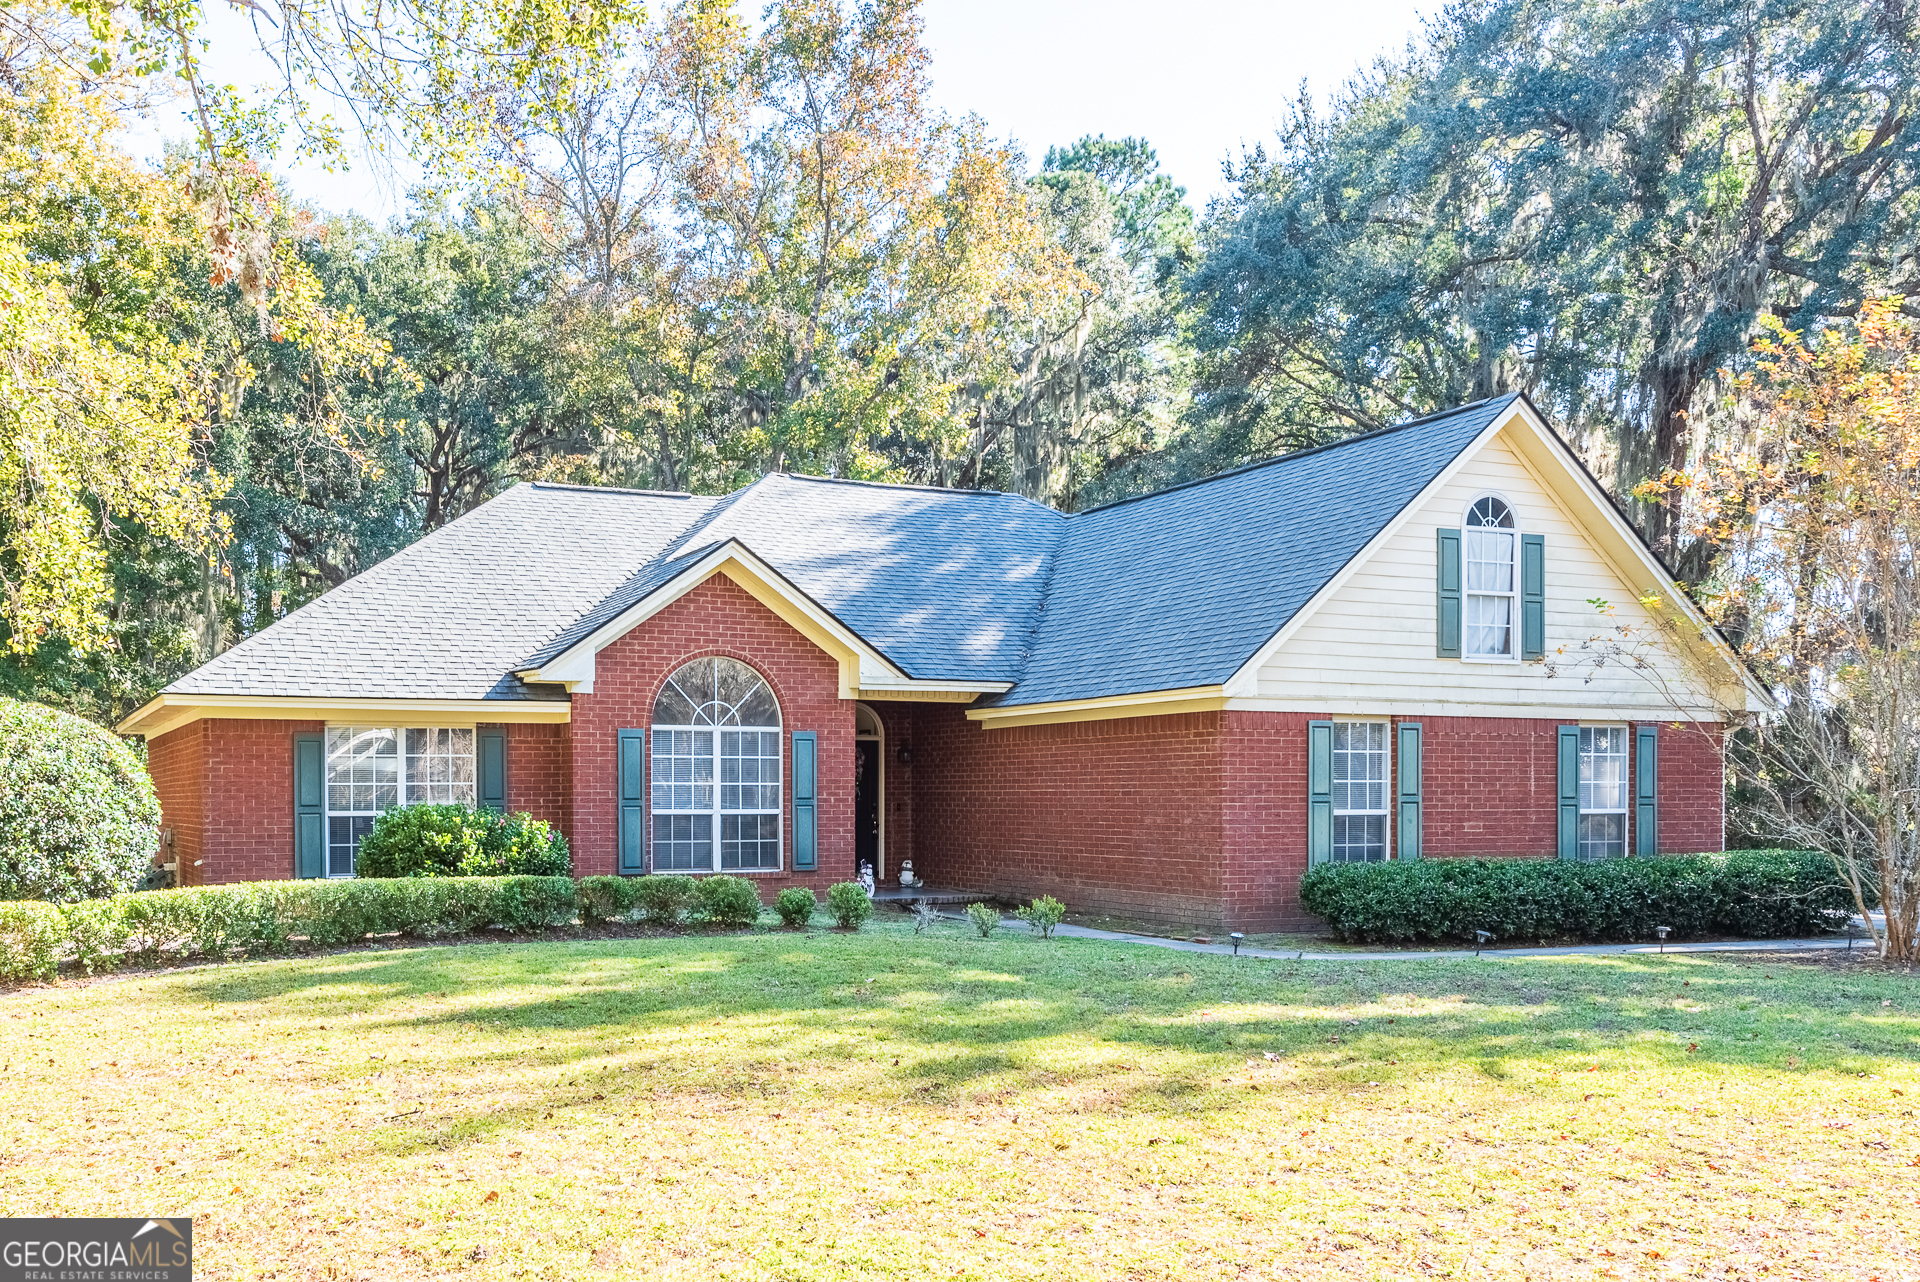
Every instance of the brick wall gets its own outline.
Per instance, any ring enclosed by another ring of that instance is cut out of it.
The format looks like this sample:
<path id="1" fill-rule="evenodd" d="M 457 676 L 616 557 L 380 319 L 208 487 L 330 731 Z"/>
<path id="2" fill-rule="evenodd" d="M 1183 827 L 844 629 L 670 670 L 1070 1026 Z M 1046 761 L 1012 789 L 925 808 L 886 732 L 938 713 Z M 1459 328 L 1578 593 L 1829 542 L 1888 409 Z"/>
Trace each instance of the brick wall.
<path id="1" fill-rule="evenodd" d="M 1225 855 L 1222 893 L 1224 926 L 1255 931 L 1310 928 L 1318 924 L 1298 906 L 1298 885 L 1307 865 L 1307 714 L 1233 711 L 1224 714 L 1223 743 L 1222 835 Z"/>
<path id="2" fill-rule="evenodd" d="M 1551 857 L 1557 849 L 1557 721 L 1536 719 L 1422 717 L 1422 844 L 1424 857 Z"/>
<path id="3" fill-rule="evenodd" d="M 853 876 L 853 703 L 838 697 L 838 663 L 734 583 L 716 575 L 598 654 L 593 693 L 574 695 L 571 731 L 572 823 L 568 830 L 578 875 L 612 873 L 617 869 L 617 731 L 650 726 L 656 693 L 676 668 L 695 658 L 722 655 L 750 664 L 765 677 L 780 703 L 783 724 L 783 863 L 791 864 L 791 732 L 809 730 L 818 734 L 818 871 L 810 874 L 752 873 L 766 903 L 786 885 L 809 885 L 823 898 L 828 885 Z"/>
<path id="4" fill-rule="evenodd" d="M 173 848 L 161 847 L 161 862 L 177 861 L 179 884 L 198 884 L 203 865 L 207 803 L 207 740 L 211 722 L 200 720 L 148 741 L 148 769 L 161 803 L 163 833 L 172 832 Z"/>
<path id="5" fill-rule="evenodd" d="M 1724 847 L 1724 784 L 1721 728 L 1665 723 L 1658 727 L 1659 780 L 1658 785 L 1658 836 L 1661 853 L 1691 853 L 1717 851 Z"/>
<path id="6" fill-rule="evenodd" d="M 507 806 L 510 812 L 525 812 L 552 824 L 572 841 L 572 774 L 570 726 L 563 724 L 509 724 L 497 728 L 506 732 Z"/>
<path id="7" fill-rule="evenodd" d="M 206 718 L 149 742 L 149 766 L 162 803 L 163 826 L 174 828 L 179 882 L 184 885 L 287 879 L 294 877 L 292 774 L 292 741 L 295 734 L 322 732 L 322 722 Z"/>
<path id="8" fill-rule="evenodd" d="M 885 708 L 890 750 L 911 741 L 915 869 L 933 881 L 1020 899 L 1051 892 L 1079 911 L 1108 912 L 1201 929 L 1293 930 L 1315 925 L 1298 905 L 1297 886 L 1306 865 L 1307 714 L 1250 712 L 1152 717 L 982 731 L 956 707 Z M 1557 720 L 1423 717 L 1423 848 L 1428 857 L 1546 858 L 1557 850 Z M 1685 727 L 1660 727 L 1661 851 L 1672 853 L 1719 849 L 1721 842 L 1721 769 L 1716 735 Z"/>
<path id="9" fill-rule="evenodd" d="M 1210 928 L 1221 920 L 1222 713 L 1173 715 L 983 730 L 954 705 L 918 705 L 909 713 L 888 715 L 910 721 L 915 793 L 912 835 L 916 872 L 937 884 L 985 891 L 1010 900 L 1052 893 L 1076 910 L 1114 913 Z"/>

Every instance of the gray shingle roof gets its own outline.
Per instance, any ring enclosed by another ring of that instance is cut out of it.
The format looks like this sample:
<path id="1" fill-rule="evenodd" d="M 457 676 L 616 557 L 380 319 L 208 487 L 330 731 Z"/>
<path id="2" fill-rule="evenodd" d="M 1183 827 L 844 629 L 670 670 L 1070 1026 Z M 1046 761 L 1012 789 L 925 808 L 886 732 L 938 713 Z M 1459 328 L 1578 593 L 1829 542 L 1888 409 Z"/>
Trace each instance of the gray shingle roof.
<path id="1" fill-rule="evenodd" d="M 165 688 L 169 693 L 309 697 L 481 699 L 554 699 L 566 697 L 557 687 L 528 687 L 511 674 L 521 658 L 609 595 L 681 533 L 717 499 L 521 484 L 336 588 Z"/>
<path id="2" fill-rule="evenodd" d="M 522 484 L 315 601 L 167 688 L 174 693 L 343 697 L 545 699 L 565 697 L 555 688 L 525 686 L 512 672 L 550 659 L 665 584 L 715 545 L 737 539 L 914 678 L 1016 682 L 1013 690 L 985 701 L 1008 706 L 1216 684 L 1230 676 L 1514 400 L 1509 396 L 1070 517 L 1015 496 L 773 475 L 722 499 Z"/>

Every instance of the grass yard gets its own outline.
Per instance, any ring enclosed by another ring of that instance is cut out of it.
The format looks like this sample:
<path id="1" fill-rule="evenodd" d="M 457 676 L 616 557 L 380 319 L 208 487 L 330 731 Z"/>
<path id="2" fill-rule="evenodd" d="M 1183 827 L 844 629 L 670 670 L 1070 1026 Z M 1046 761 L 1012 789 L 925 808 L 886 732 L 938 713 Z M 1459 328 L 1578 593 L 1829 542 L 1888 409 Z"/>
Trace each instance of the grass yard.
<path id="1" fill-rule="evenodd" d="M 1920 1278 L 1920 986 L 1880 969 L 1686 956 L 1418 963 L 1270 963 L 1010 933 L 980 942 L 949 926 L 927 939 L 891 924 L 861 933 L 407 947 L 136 975 L 0 995 L 0 1210 L 7 1214 L 194 1214 L 199 1278 L 1131 1279 L 1304 1278 Z"/>

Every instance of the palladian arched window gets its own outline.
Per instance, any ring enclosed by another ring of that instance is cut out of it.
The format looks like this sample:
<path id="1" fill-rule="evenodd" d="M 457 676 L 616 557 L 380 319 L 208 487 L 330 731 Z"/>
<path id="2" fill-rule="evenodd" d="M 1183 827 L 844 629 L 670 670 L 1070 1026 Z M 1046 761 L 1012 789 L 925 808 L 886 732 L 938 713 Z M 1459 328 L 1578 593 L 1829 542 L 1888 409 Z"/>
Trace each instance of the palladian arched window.
<path id="1" fill-rule="evenodd" d="M 1471 658 L 1515 658 L 1515 628 L 1518 610 L 1517 537 L 1513 512 L 1504 500 L 1488 494 L 1473 501 L 1468 511 L 1464 527 L 1465 656 Z"/>
<path id="2" fill-rule="evenodd" d="M 744 663 L 722 657 L 695 660 L 676 671 L 664 685 L 655 703 L 652 729 L 652 842 L 654 871 L 708 871 L 777 870 L 780 866 L 781 756 L 780 709 L 764 678 Z"/>

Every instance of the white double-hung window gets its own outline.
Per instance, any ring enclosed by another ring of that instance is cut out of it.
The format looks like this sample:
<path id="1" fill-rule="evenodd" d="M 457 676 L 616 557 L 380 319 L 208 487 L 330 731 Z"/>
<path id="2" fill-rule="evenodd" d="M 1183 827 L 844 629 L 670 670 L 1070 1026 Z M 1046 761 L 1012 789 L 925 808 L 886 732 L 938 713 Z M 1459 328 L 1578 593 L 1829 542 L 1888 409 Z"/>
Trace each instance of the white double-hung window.
<path id="1" fill-rule="evenodd" d="M 327 876 L 353 876 L 358 847 L 380 814 L 401 804 L 475 802 L 475 732 L 473 728 L 417 728 L 328 726 L 326 736 Z"/>
<path id="2" fill-rule="evenodd" d="M 1582 860 L 1593 861 L 1622 856 L 1626 854 L 1627 816 L 1629 801 L 1628 729 L 1623 726 L 1583 726 L 1579 728 L 1577 856 Z"/>
<path id="3" fill-rule="evenodd" d="M 1511 507 L 1500 498 L 1489 495 L 1478 498 L 1469 508 L 1463 533 L 1462 559 L 1464 574 L 1464 657 L 1482 659 L 1511 659 L 1516 657 L 1516 628 L 1519 610 L 1517 560 L 1518 537 Z"/>
<path id="4" fill-rule="evenodd" d="M 778 704 L 763 678 L 744 663 L 724 657 L 695 660 L 673 673 L 656 700 L 652 729 L 652 850 L 654 871 L 777 871 L 781 860 L 781 724 Z"/>
<path id="5" fill-rule="evenodd" d="M 1388 723 L 1371 721 L 1334 721 L 1332 727 L 1332 832 L 1330 858 L 1337 862 L 1381 861 L 1387 858 L 1388 778 Z"/>

